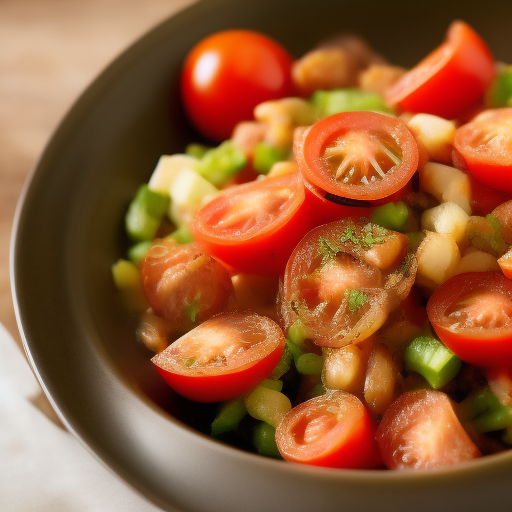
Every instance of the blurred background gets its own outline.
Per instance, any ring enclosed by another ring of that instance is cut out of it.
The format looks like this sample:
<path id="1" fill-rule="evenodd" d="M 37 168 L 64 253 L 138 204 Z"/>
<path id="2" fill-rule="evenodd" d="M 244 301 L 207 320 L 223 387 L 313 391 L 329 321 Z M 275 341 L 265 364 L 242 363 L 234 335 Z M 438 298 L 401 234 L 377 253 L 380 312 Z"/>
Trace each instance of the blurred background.
<path id="1" fill-rule="evenodd" d="M 194 1 L 188 0 L 0 0 L 0 321 L 21 345 L 11 298 L 9 276 L 9 244 L 15 208 L 24 181 L 59 121 L 80 93 L 114 58 L 136 39 L 153 26 Z"/>

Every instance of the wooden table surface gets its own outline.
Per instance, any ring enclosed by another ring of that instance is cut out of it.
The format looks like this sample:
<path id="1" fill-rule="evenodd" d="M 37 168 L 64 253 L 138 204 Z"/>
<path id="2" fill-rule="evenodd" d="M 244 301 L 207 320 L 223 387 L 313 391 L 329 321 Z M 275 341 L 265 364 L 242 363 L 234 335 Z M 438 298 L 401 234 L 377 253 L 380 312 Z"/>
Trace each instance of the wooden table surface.
<path id="1" fill-rule="evenodd" d="M 74 100 L 96 75 L 128 45 L 154 25 L 193 1 L 186 0 L 0 0 L 0 320 L 19 343 L 20 339 L 16 323 L 11 295 L 9 275 L 9 248 L 13 217 L 20 192 L 27 175 L 54 129 Z"/>

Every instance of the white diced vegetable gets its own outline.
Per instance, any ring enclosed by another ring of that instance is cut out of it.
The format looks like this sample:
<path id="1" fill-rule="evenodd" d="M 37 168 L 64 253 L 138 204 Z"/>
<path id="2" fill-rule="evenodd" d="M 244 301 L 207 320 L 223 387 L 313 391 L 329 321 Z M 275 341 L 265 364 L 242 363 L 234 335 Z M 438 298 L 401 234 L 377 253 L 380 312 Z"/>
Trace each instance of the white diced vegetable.
<path id="1" fill-rule="evenodd" d="M 217 188 L 195 171 L 189 168 L 182 168 L 176 175 L 169 188 L 169 193 L 171 200 L 169 211 L 169 217 L 176 225 L 189 224 L 199 209 L 216 196 L 220 192 Z"/>
<path id="2" fill-rule="evenodd" d="M 496 257 L 486 252 L 474 249 L 472 246 L 466 251 L 465 251 L 462 258 L 456 268 L 455 273 L 456 274 L 471 272 L 500 271 L 500 265 L 499 265 Z"/>
<path id="3" fill-rule="evenodd" d="M 438 163 L 428 162 L 420 171 L 420 186 L 426 192 L 434 196 L 440 203 L 452 202 L 458 205 L 469 215 L 471 215 L 470 198 L 471 200 L 471 186 L 468 176 L 463 172 L 453 167 Z"/>
<path id="4" fill-rule="evenodd" d="M 439 233 L 451 235 L 457 243 L 460 243 L 464 237 L 467 224 L 470 216 L 458 205 L 452 202 L 448 202 L 427 210 L 422 214 L 421 221 L 421 225 L 422 229 Z"/>
<path id="5" fill-rule="evenodd" d="M 162 155 L 159 160 L 154 170 L 148 183 L 148 189 L 167 195 L 169 194 L 169 189 L 177 174 L 183 169 L 193 169 L 199 160 L 191 156 L 182 154 L 175 154 L 173 155 Z"/>
<path id="6" fill-rule="evenodd" d="M 430 159 L 445 163 L 451 163 L 453 145 L 456 129 L 455 123 L 437 116 L 429 114 L 420 113 L 415 115 L 408 123 L 409 126 L 425 146 L 429 154 Z"/>

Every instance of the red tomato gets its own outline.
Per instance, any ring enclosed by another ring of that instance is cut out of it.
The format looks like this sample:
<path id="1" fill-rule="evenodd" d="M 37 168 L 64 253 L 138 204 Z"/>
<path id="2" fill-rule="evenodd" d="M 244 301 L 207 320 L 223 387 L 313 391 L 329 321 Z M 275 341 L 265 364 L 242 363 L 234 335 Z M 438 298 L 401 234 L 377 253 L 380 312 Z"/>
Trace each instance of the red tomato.
<path id="1" fill-rule="evenodd" d="M 512 282 L 499 272 L 476 272 L 458 275 L 448 280 L 433 293 L 427 305 L 427 313 L 431 323 L 442 342 L 464 361 L 481 367 L 512 365 Z"/>
<path id="2" fill-rule="evenodd" d="M 387 409 L 377 430 L 377 439 L 384 463 L 388 469 L 434 469 L 448 467 L 480 456 L 480 452 L 464 430 L 455 413 L 451 402 L 447 395 L 439 391 L 421 390 L 404 393 Z"/>
<path id="3" fill-rule="evenodd" d="M 454 145 L 463 157 L 470 171 L 475 178 L 486 186 L 508 193 L 512 193 L 512 108 L 487 110 L 476 117 L 470 122 L 457 129 Z"/>
<path id="4" fill-rule="evenodd" d="M 171 238 L 155 240 L 140 263 L 141 277 L 146 295 L 155 313 L 166 319 L 172 332 L 185 332 L 201 322 L 232 307 L 235 299 L 233 286 L 227 269 L 220 263 L 208 255 L 202 253 L 196 244 L 180 245 Z"/>
<path id="5" fill-rule="evenodd" d="M 262 34 L 245 30 L 229 30 L 214 34 L 200 41 L 187 56 L 181 75 L 181 92 L 187 114 L 197 130 L 209 139 L 220 141 L 229 138 L 236 124 L 241 121 L 253 119 L 253 108 L 261 102 L 293 95 L 293 88 L 291 78 L 291 70 L 292 58 L 283 47 L 273 40 Z"/>
<path id="6" fill-rule="evenodd" d="M 417 113 L 429 113 L 450 119 L 459 117 L 481 97 L 494 79 L 495 73 L 495 64 L 492 54 L 480 37 L 465 22 L 455 21 L 450 25 L 445 42 L 396 82 L 386 91 L 385 98 L 390 105 L 398 105 L 405 111 Z"/>
<path id="7" fill-rule="evenodd" d="M 298 244 L 287 263 L 279 293 L 278 302 L 283 325 L 287 328 L 299 318 L 306 328 L 308 337 L 320 346 L 341 347 L 353 342 L 362 341 L 378 330 L 384 323 L 389 313 L 407 296 L 414 281 L 416 270 L 416 261 L 408 251 L 408 241 L 405 236 L 365 222 L 355 223 L 349 220 L 335 222 L 312 229 Z"/>
<path id="8" fill-rule="evenodd" d="M 512 279 L 512 249 L 500 258 L 498 259 L 498 263 L 503 273 L 507 278 Z"/>
<path id="9" fill-rule="evenodd" d="M 334 391 L 302 403 L 291 410 L 285 417 L 276 431 L 276 443 L 281 454 L 286 460 L 318 466 L 356 469 L 373 468 L 379 465 L 380 459 L 375 439 L 376 426 L 369 412 L 357 397 L 342 391 Z"/>
<path id="10" fill-rule="evenodd" d="M 372 201 L 385 198 L 399 191 L 407 184 L 418 167 L 419 152 L 416 140 L 403 121 L 379 113 L 360 111 L 339 113 L 320 120 L 304 133 L 302 137 L 303 142 L 295 145 L 295 157 L 305 180 L 321 191 L 322 195 L 367 201 Z"/>
<path id="11" fill-rule="evenodd" d="M 312 222 L 309 207 L 305 202 L 304 188 L 299 173 L 293 173 L 259 180 L 227 189 L 200 210 L 193 221 L 191 229 L 194 238 L 205 252 L 239 271 L 250 273 L 276 275 L 281 273 L 291 252 L 300 239 L 312 228 Z"/>
<path id="12" fill-rule="evenodd" d="M 281 358 L 286 341 L 283 333 L 277 324 L 268 318 L 252 312 L 242 312 L 217 315 L 203 323 L 174 342 L 162 352 L 151 359 L 157 370 L 174 390 L 186 398 L 200 402 L 215 402 L 228 400 L 248 391 L 269 376 Z"/>

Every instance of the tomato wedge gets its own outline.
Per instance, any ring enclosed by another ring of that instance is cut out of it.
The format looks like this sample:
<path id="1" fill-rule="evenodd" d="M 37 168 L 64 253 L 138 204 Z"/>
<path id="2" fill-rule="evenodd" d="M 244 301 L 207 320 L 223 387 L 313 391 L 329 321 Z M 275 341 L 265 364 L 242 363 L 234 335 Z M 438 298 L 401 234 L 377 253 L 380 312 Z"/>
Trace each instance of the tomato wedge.
<path id="1" fill-rule="evenodd" d="M 404 393 L 387 409 L 377 430 L 377 439 L 384 463 L 388 469 L 436 469 L 451 466 L 463 461 L 470 460 L 480 456 L 480 452 L 463 428 L 455 413 L 451 402 L 447 395 L 439 391 L 421 390 Z"/>
<path id="2" fill-rule="evenodd" d="M 144 290 L 154 312 L 166 319 L 170 330 L 180 334 L 194 327 L 199 323 L 234 306 L 235 298 L 234 288 L 228 271 L 223 265 L 208 255 L 201 252 L 197 244 L 180 245 L 174 240 L 168 239 L 156 239 L 146 253 L 140 264 L 140 269 Z"/>
<path id="3" fill-rule="evenodd" d="M 512 365 L 512 281 L 499 272 L 478 272 L 457 275 L 444 283 L 431 296 L 427 305 L 427 314 L 439 338 L 462 360 L 477 366 L 486 367 Z"/>
<path id="4" fill-rule="evenodd" d="M 463 157 L 471 173 L 476 179 L 489 187 L 512 194 L 512 108 L 503 108 L 487 110 L 478 115 L 470 122 L 458 128 L 455 136 L 454 145 Z"/>
<path id="5" fill-rule="evenodd" d="M 489 386 L 492 391 L 500 401 L 503 404 L 512 408 L 512 366 L 507 367 L 503 367 L 489 368 L 485 373 Z"/>
<path id="6" fill-rule="evenodd" d="M 281 358 L 286 341 L 283 333 L 277 324 L 268 318 L 251 312 L 221 314 L 208 320 L 180 338 L 152 359 L 158 371 L 172 388 L 184 397 L 200 402 L 217 402 L 231 399 L 255 387 L 270 374 Z"/>
<path id="7" fill-rule="evenodd" d="M 468 25 L 461 21 L 454 21 L 448 29 L 446 41 L 396 82 L 386 92 L 385 97 L 387 104 L 400 106 L 405 111 L 417 113 L 427 113 L 450 119 L 459 117 L 481 97 L 493 81 L 495 74 L 495 64 L 491 52 L 476 32 Z"/>
<path id="8" fill-rule="evenodd" d="M 295 248 L 287 264 L 278 297 L 278 302 L 282 323 L 287 328 L 299 318 L 306 328 L 308 337 L 318 345 L 332 347 L 340 347 L 361 341 L 369 336 L 382 326 L 388 315 L 409 293 L 416 274 L 416 260 L 409 250 L 407 238 L 403 235 L 366 222 L 355 223 L 349 219 L 321 226 L 310 231 Z"/>
<path id="9" fill-rule="evenodd" d="M 419 155 L 416 140 L 403 121 L 378 113 L 362 111 L 340 113 L 320 120 L 303 133 L 303 143 L 296 144 L 294 154 L 304 179 L 319 190 L 324 197 L 369 201 L 383 199 L 401 190 L 407 184 L 418 167 Z"/>
<path id="10" fill-rule="evenodd" d="M 215 258 L 240 271 L 250 273 L 276 275 L 281 273 L 291 252 L 300 239 L 313 227 L 309 208 L 304 202 L 305 195 L 303 183 L 298 172 L 264 179 L 228 188 L 201 209 L 196 216 L 191 226 L 193 237 L 204 251 Z"/>
<path id="11" fill-rule="evenodd" d="M 276 431 L 276 443 L 283 458 L 290 461 L 326 467 L 360 469 L 377 467 L 380 462 L 375 437 L 376 426 L 370 413 L 359 399 L 353 395 L 342 391 L 335 391 L 306 401 L 292 409 L 285 417 Z"/>

